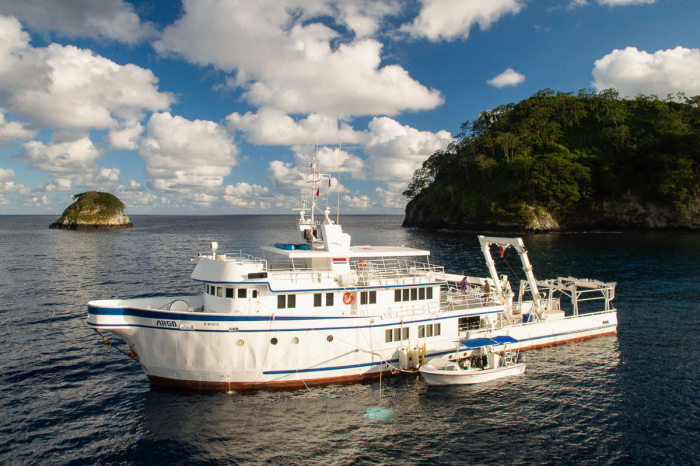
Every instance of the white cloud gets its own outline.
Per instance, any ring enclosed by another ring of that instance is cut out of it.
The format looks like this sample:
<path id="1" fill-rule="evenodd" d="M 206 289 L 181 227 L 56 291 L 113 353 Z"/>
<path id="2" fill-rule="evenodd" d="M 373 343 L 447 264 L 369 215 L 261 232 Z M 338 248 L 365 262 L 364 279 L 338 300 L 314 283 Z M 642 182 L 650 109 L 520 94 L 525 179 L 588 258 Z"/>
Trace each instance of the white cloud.
<path id="1" fill-rule="evenodd" d="M 238 150 L 231 135 L 220 125 L 211 121 L 196 120 L 191 121 L 179 116 L 173 116 L 169 113 L 152 114 L 147 126 L 147 134 L 140 143 L 139 155 L 147 164 L 145 176 L 151 179 L 151 187 L 156 190 L 167 191 L 193 192 L 194 189 L 221 187 L 223 178 L 231 173 L 231 167 L 238 164 L 237 157 Z"/>
<path id="2" fill-rule="evenodd" d="M 72 192 L 72 180 L 67 178 L 57 178 L 50 182 L 41 184 L 36 187 L 35 191 L 40 192 Z"/>
<path id="3" fill-rule="evenodd" d="M 342 201 L 343 206 L 352 209 L 370 209 L 373 205 L 373 203 L 369 197 L 365 195 L 361 195 L 351 196 L 347 195 L 342 197 Z"/>
<path id="4" fill-rule="evenodd" d="M 596 0 L 598 4 L 610 6 L 624 6 L 628 5 L 647 4 L 651 4 L 656 2 L 656 0 Z"/>
<path id="5" fill-rule="evenodd" d="M 398 208 L 403 209 L 406 205 L 406 199 L 402 195 L 400 190 L 396 190 L 390 189 L 386 190 L 378 186 L 375 190 L 379 199 L 379 203 L 382 207 L 391 208 Z"/>
<path id="6" fill-rule="evenodd" d="M 141 22 L 132 5 L 122 0 L 14 0 L 4 0 L 0 5 L 0 14 L 11 15 L 15 16 L 30 27 L 42 32 L 55 31 L 64 35 L 111 39 L 128 43 L 136 43 L 155 32 L 150 24 Z"/>
<path id="7" fill-rule="evenodd" d="M 71 46 L 52 44 L 45 48 L 34 48 L 29 45 L 29 37 L 16 19 L 0 16 L 0 93 L 4 93 L 5 103 L 13 114 L 31 117 L 34 127 L 81 128 L 118 128 L 123 125 L 133 127 L 144 115 L 144 111 L 155 111 L 167 109 L 174 99 L 170 94 L 159 92 L 157 88 L 157 80 L 151 71 L 131 64 L 119 65 L 90 51 Z"/>
<path id="8" fill-rule="evenodd" d="M 523 6 L 523 0 L 421 0 L 422 8 L 419 15 L 412 23 L 402 26 L 401 30 L 410 34 L 415 37 L 426 38 L 431 41 L 460 39 L 467 39 L 472 26 L 478 23 L 482 30 L 486 29 L 507 13 L 517 14 Z"/>
<path id="9" fill-rule="evenodd" d="M 525 76 L 517 72 L 511 68 L 509 68 L 503 72 L 492 79 L 487 81 L 487 84 L 494 87 L 501 88 L 507 86 L 515 86 L 525 81 Z"/>
<path id="10" fill-rule="evenodd" d="M 16 173 L 13 170 L 0 168 L 0 193 L 5 194 L 12 194 L 27 195 L 32 191 L 26 186 L 21 184 L 16 183 L 14 178 Z"/>
<path id="11" fill-rule="evenodd" d="M 272 197 L 268 188 L 259 185 L 242 182 L 235 185 L 227 185 L 224 189 L 223 201 L 230 206 L 254 208 L 255 207 L 262 209 L 269 208 L 269 202 L 265 202 L 263 199 Z"/>
<path id="12" fill-rule="evenodd" d="M 51 141 L 48 145 L 38 141 L 30 141 L 24 144 L 20 158 L 28 163 L 30 167 L 48 172 L 55 177 L 67 177 L 76 178 L 88 172 L 97 172 L 96 160 L 103 156 L 103 152 L 95 147 L 90 139 L 86 136 L 79 136 L 71 139 Z"/>
<path id="13" fill-rule="evenodd" d="M 652 54 L 645 51 L 640 51 L 634 47 L 628 47 L 623 50 L 616 50 L 596 61 L 592 72 L 594 77 L 593 86 L 599 90 L 610 88 L 614 88 L 619 91 L 621 95 L 633 97 L 639 93 L 665 96 L 670 93 L 684 92 L 689 95 L 700 95 L 700 49 L 690 49 L 679 46 L 674 49 L 660 50 Z"/>
<path id="14" fill-rule="evenodd" d="M 114 129 L 109 131 L 108 138 L 111 149 L 116 149 L 133 150 L 138 149 L 138 141 L 145 128 L 140 123 L 136 123 L 132 126 L 130 126 L 123 129 Z"/>
<path id="15" fill-rule="evenodd" d="M 0 108 L 0 145 L 6 145 L 11 141 L 19 139 L 24 140 L 30 139 L 36 135 L 36 131 L 30 130 L 26 128 L 26 124 L 16 121 L 6 121 L 4 113 L 4 109 Z"/>
<path id="16" fill-rule="evenodd" d="M 281 110 L 268 107 L 262 107 L 256 113 L 248 112 L 243 115 L 235 112 L 226 117 L 228 128 L 233 131 L 242 131 L 246 133 L 246 140 L 252 144 L 261 145 L 331 144 L 341 141 L 349 144 L 361 142 L 362 134 L 354 131 L 352 127 L 333 116 L 320 114 L 310 114 L 305 118 L 297 121 Z"/>
<path id="17" fill-rule="evenodd" d="M 396 183 L 403 184 L 412 178 L 414 172 L 422 163 L 426 159 L 436 151 L 445 149 L 453 139 L 450 133 L 444 130 L 436 133 L 418 130 L 409 126 L 405 126 L 394 120 L 386 117 L 372 119 L 368 126 L 369 132 L 369 139 L 363 146 L 363 150 L 369 157 L 366 163 L 370 179 L 384 181 L 388 183 Z"/>
<path id="18" fill-rule="evenodd" d="M 343 116 L 399 113 L 406 110 L 433 109 L 444 102 L 440 92 L 427 88 L 411 78 L 400 65 L 380 66 L 382 44 L 371 38 L 358 38 L 341 41 L 340 33 L 315 19 L 322 17 L 352 22 L 364 33 L 376 29 L 374 23 L 361 25 L 357 15 L 375 21 L 388 12 L 395 11 L 394 2 L 382 2 L 387 7 L 376 9 L 369 8 L 370 2 L 358 4 L 368 6 L 363 10 L 351 2 L 339 2 L 340 8 L 333 7 L 331 2 L 315 0 L 263 0 L 252 2 L 245 0 L 233 0 L 226 2 L 205 0 L 198 2 L 184 1 L 184 16 L 164 30 L 161 40 L 155 43 L 156 50 L 163 54 L 177 54 L 194 63 L 215 66 L 225 71 L 236 71 L 236 77 L 228 82 L 233 86 L 242 86 L 245 91 L 244 97 L 253 105 L 275 107 L 291 114 L 320 113 Z"/>

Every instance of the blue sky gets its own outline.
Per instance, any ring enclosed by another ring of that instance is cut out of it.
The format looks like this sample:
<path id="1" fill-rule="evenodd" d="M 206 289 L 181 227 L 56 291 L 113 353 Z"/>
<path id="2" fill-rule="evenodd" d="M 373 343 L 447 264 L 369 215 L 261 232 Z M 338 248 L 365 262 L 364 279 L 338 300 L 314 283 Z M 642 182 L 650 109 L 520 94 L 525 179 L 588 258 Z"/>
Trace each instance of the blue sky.
<path id="1" fill-rule="evenodd" d="M 332 186 L 324 191 L 321 202 L 336 206 L 340 157 L 341 211 L 347 213 L 402 213 L 406 203 L 401 194 L 414 172 L 429 155 L 448 146 L 464 122 L 501 104 L 518 102 L 545 88 L 566 92 L 614 87 L 623 95 L 682 93 L 700 95 L 700 2 L 693 0 L 375 0 L 190 0 L 182 2 L 154 0 L 4 0 L 0 5 L 0 214 L 58 214 L 71 202 L 71 195 L 88 190 L 112 191 L 126 203 L 126 213 L 198 214 L 287 213 L 297 206 L 311 158 L 318 157 L 323 172 L 333 173 Z"/>

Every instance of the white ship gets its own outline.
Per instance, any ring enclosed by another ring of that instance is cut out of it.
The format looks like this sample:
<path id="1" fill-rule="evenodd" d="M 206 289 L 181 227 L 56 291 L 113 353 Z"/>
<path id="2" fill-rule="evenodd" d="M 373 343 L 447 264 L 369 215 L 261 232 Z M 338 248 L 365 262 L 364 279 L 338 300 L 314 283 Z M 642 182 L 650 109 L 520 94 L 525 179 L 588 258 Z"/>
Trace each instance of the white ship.
<path id="1" fill-rule="evenodd" d="M 443 267 L 429 263 L 430 251 L 403 247 L 351 246 L 351 237 L 331 218 L 328 206 L 322 211 L 316 206 L 317 187 L 324 176 L 312 170 L 310 215 L 301 209 L 294 242 L 262 247 L 263 258 L 240 253 L 220 254 L 214 242 L 210 253 L 200 256 L 191 278 L 203 285 L 201 295 L 91 301 L 88 305 L 88 325 L 100 332 L 109 331 L 125 341 L 153 385 L 226 390 L 297 387 L 321 384 L 363 381 L 402 370 L 415 371 L 428 359 L 440 356 L 455 361 L 472 355 L 468 350 L 456 348 L 454 341 L 508 335 L 518 340 L 512 349 L 530 349 L 617 332 L 617 313 L 612 304 L 616 284 L 570 277 L 536 281 L 521 238 L 479 238 L 489 271 L 489 277 L 468 277 L 469 287 L 463 294 L 458 285 L 463 276 L 445 272 Z M 502 256 L 512 248 L 520 256 L 526 280 L 520 281 L 517 298 L 506 275 L 498 276 L 490 247 L 496 247 Z M 579 309 L 579 303 L 598 299 L 600 307 L 587 313 Z"/>

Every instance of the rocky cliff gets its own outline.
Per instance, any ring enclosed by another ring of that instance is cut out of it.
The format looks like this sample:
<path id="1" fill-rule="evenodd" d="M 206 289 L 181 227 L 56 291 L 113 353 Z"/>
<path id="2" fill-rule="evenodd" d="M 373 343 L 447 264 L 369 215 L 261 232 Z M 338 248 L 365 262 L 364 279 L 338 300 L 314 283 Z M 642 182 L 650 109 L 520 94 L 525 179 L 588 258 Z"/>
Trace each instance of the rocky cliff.
<path id="1" fill-rule="evenodd" d="M 588 210 L 581 210 L 556 218 L 543 207 L 524 206 L 528 215 L 522 222 L 494 221 L 470 222 L 455 218 L 417 203 L 409 204 L 403 226 L 432 230 L 439 229 L 484 232 L 517 233 L 573 232 L 594 231 L 693 231 L 700 232 L 700 199 L 696 199 L 685 213 L 678 212 L 673 206 L 656 203 L 645 202 L 638 197 L 629 195 L 616 200 L 605 201 L 593 206 Z"/>
<path id="2" fill-rule="evenodd" d="M 110 229 L 132 227 L 133 225 L 128 216 L 122 214 L 125 206 L 117 197 L 108 193 L 91 191 L 74 195 L 73 198 L 76 201 L 68 207 L 63 213 L 61 217 L 49 226 L 53 229 Z"/>

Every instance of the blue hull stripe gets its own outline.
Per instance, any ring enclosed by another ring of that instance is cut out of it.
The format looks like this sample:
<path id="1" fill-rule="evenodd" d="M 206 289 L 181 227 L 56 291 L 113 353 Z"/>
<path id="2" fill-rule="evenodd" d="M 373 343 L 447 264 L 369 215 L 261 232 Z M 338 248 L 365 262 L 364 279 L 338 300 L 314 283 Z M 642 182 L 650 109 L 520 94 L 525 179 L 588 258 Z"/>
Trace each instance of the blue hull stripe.
<path id="1" fill-rule="evenodd" d="M 195 322 L 220 322 L 231 323 L 256 321 L 270 322 L 270 317 L 260 316 L 215 316 L 174 314 L 167 311 L 161 312 L 131 309 L 101 308 L 94 308 L 90 305 L 89 314 L 96 315 L 125 316 L 156 319 L 157 320 L 175 320 Z M 243 333 L 276 332 L 292 332 L 321 330 L 340 330 L 370 328 L 378 328 L 397 325 L 397 322 L 366 325 L 335 326 L 331 327 L 323 326 L 311 328 L 269 329 L 246 329 L 236 330 L 236 332 Z M 227 329 L 205 329 L 201 328 L 189 330 L 181 330 L 177 328 L 152 325 L 126 323 L 122 324 L 96 324 L 88 322 L 91 327 L 106 328 L 112 327 L 117 328 L 131 327 L 161 329 L 175 331 L 232 333 Z M 355 320 L 372 318 L 372 316 L 346 317 L 313 317 L 275 316 L 273 321 L 306 321 L 323 319 L 327 321 L 333 319 L 350 319 Z M 473 314 L 464 314 L 448 316 L 432 319 L 404 320 L 404 324 L 431 322 L 470 316 L 502 313 L 502 309 Z"/>
<path id="2" fill-rule="evenodd" d="M 398 362 L 398 359 L 394 359 L 390 360 L 380 361 L 375 362 L 352 365 L 328 367 L 322 368 L 315 368 L 295 370 L 264 371 L 263 375 L 277 375 L 314 372 L 339 370 L 380 365 L 384 363 L 393 363 Z M 520 343 L 548 338 L 552 338 L 583 333 L 594 330 L 617 327 L 617 325 L 607 325 L 605 326 L 597 327 L 557 334 L 548 335 L 526 339 L 521 339 Z M 459 351 L 452 350 L 445 352 L 437 352 L 426 355 L 426 358 L 458 353 Z"/>

